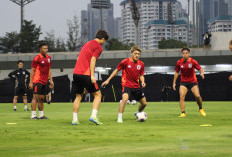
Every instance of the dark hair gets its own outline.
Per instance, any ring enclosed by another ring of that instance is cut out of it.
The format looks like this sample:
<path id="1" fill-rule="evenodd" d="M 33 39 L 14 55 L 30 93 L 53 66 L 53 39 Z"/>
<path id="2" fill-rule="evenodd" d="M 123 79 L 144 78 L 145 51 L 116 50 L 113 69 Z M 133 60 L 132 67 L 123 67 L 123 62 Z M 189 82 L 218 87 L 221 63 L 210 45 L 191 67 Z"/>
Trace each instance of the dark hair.
<path id="1" fill-rule="evenodd" d="M 18 64 L 20 63 L 24 63 L 21 59 L 20 61 L 19 59 Z"/>
<path id="2" fill-rule="evenodd" d="M 45 43 L 40 43 L 39 46 L 40 49 L 42 46 L 47 46 L 47 44 Z"/>
<path id="3" fill-rule="evenodd" d="M 96 34 L 96 38 L 101 39 L 105 38 L 103 39 L 107 40 L 109 39 L 109 37 L 108 33 L 104 30 L 98 30 Z"/>
<path id="4" fill-rule="evenodd" d="M 181 52 L 182 52 L 186 50 L 189 52 L 190 52 L 190 49 L 186 47 L 184 48 L 182 48 Z"/>

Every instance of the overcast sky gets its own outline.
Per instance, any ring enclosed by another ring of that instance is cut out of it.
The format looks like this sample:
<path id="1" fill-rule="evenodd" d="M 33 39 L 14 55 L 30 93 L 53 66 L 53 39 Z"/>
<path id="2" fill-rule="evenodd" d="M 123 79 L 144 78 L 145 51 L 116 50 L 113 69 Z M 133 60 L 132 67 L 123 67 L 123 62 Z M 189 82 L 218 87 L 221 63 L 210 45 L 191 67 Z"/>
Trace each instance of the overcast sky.
<path id="1" fill-rule="evenodd" d="M 81 14 L 81 10 L 87 10 L 87 4 L 90 3 L 90 0 L 36 0 L 25 7 L 25 20 L 33 20 L 37 26 L 41 25 L 42 31 L 44 33 L 49 31 L 54 30 L 56 37 L 61 37 L 66 40 L 67 24 L 67 19 L 71 19 L 76 14 L 80 18 Z M 6 32 L 16 31 L 19 32 L 20 28 L 20 7 L 14 3 L 9 0 L 0 0 L 0 36 L 4 36 Z M 122 0 L 110 0 L 114 5 L 114 17 L 120 17 L 121 12 L 120 9 L 120 5 L 119 5 Z M 186 9 L 186 0 L 180 0 L 184 6 L 183 8 Z"/>

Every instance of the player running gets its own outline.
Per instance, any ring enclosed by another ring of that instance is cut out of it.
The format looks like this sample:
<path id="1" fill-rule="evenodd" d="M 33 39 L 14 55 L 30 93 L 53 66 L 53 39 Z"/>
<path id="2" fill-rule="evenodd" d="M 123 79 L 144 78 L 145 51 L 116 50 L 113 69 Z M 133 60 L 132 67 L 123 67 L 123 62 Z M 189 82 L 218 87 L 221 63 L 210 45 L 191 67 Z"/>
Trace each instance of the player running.
<path id="1" fill-rule="evenodd" d="M 114 71 L 106 81 L 102 83 L 102 86 L 106 86 L 112 78 L 116 76 L 119 71 L 122 70 L 122 100 L 119 107 L 118 117 L 117 122 L 119 123 L 123 123 L 122 113 L 123 115 L 123 113 L 130 94 L 138 101 L 140 102 L 140 104 L 138 108 L 138 112 L 142 112 L 147 105 L 146 99 L 140 85 L 139 81 L 139 79 L 143 88 L 147 86 L 146 85 L 144 77 L 144 63 L 140 60 L 139 59 L 142 51 L 139 46 L 135 46 L 131 48 L 131 58 L 124 59 L 124 60 L 120 62 L 120 63 Z"/>
<path id="2" fill-rule="evenodd" d="M 232 52 L 232 38 L 229 42 L 229 48 Z M 232 75 L 230 75 L 229 80 L 232 81 Z"/>
<path id="3" fill-rule="evenodd" d="M 183 58 L 179 60 L 178 61 L 176 65 L 174 78 L 173 83 L 173 89 L 176 90 L 176 81 L 179 75 L 180 70 L 181 72 L 181 80 L 179 92 L 180 96 L 180 104 L 181 112 L 182 112 L 179 117 L 186 117 L 185 108 L 185 96 L 190 88 L 195 97 L 198 105 L 199 107 L 199 111 L 202 116 L 206 116 L 206 114 L 204 110 L 202 108 L 202 99 L 200 95 L 197 78 L 196 79 L 195 70 L 196 68 L 199 72 L 200 70 L 200 75 L 204 80 L 204 71 L 198 63 L 197 61 L 189 57 L 190 55 L 190 49 L 186 48 L 181 49 L 182 55 Z"/>
<path id="4" fill-rule="evenodd" d="M 30 79 L 29 88 L 32 89 L 33 89 L 33 98 L 31 104 L 31 119 L 46 119 L 48 118 L 44 116 L 44 111 L 43 113 L 44 107 L 43 103 L 46 93 L 46 87 L 48 79 L 49 77 L 50 81 L 50 86 L 52 89 L 54 85 L 53 81 L 50 66 L 51 68 L 51 58 L 48 54 L 47 56 L 48 48 L 47 44 L 43 43 L 42 42 L 39 46 L 40 50 L 40 54 L 34 57 L 31 68 Z M 40 118 L 37 118 L 36 113 L 36 105 L 38 101 L 39 117 Z"/>
<path id="5" fill-rule="evenodd" d="M 15 84 L 14 97 L 13 101 L 14 107 L 14 111 L 17 111 L 17 104 L 18 96 L 21 95 L 23 96 L 24 107 L 24 111 L 29 111 L 29 109 L 27 107 L 27 80 L 30 74 L 27 70 L 23 69 L 23 62 L 24 61 L 20 60 L 18 62 L 18 68 L 10 73 L 9 74 L 8 76 L 13 80 L 14 80 Z"/>
<path id="6" fill-rule="evenodd" d="M 92 113 L 90 118 L 89 120 L 97 125 L 101 125 L 102 123 L 98 120 L 97 115 L 98 109 L 100 105 L 101 101 L 101 93 L 97 84 L 94 73 L 95 69 L 96 62 L 98 58 L 101 54 L 103 50 L 102 46 L 109 37 L 108 33 L 107 32 L 103 30 L 99 30 L 96 34 L 96 38 L 93 40 L 86 43 L 82 48 L 80 53 L 79 54 L 73 73 L 73 79 L 74 83 L 73 86 L 75 90 L 76 98 L 73 105 L 73 116 L 72 125 L 76 125 L 79 124 L 78 118 L 78 114 L 84 90 L 84 88 L 86 88 L 88 92 L 93 94 L 92 95 L 94 96 Z"/>

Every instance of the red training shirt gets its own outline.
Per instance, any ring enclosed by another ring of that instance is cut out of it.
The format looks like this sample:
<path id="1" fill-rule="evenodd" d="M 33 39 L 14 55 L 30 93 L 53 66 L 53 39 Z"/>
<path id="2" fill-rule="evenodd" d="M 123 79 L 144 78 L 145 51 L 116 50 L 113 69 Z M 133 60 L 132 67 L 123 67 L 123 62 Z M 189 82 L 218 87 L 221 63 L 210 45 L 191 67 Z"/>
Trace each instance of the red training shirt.
<path id="1" fill-rule="evenodd" d="M 34 72 L 33 82 L 34 84 L 39 83 L 44 84 L 42 85 L 46 85 L 48 80 L 49 72 L 51 65 L 51 57 L 48 55 L 42 55 L 41 53 L 37 55 L 36 55 L 33 60 L 32 65 L 31 67 L 35 68 L 35 74 Z"/>
<path id="2" fill-rule="evenodd" d="M 144 75 L 144 63 L 140 60 L 139 60 L 135 63 L 132 58 L 127 58 L 120 62 L 121 63 L 117 66 L 117 70 L 119 70 L 123 69 L 122 74 L 122 85 L 123 87 L 136 88 L 140 88 L 140 85 L 139 80 L 140 76 Z"/>
<path id="3" fill-rule="evenodd" d="M 101 54 L 103 50 L 102 46 L 97 41 L 93 40 L 88 42 L 82 47 L 81 52 L 80 52 L 73 72 L 74 74 L 85 75 L 91 76 L 90 66 L 90 62 L 92 57 L 96 57 L 98 60 L 98 58 Z"/>
<path id="4" fill-rule="evenodd" d="M 201 66 L 199 65 L 197 61 L 189 57 L 187 61 L 185 62 L 184 63 L 184 58 L 181 59 L 177 61 L 176 67 L 175 70 L 178 74 L 179 72 L 180 70 L 181 72 L 181 82 L 198 83 L 195 72 L 195 68 L 196 69 L 199 71 L 201 68 Z"/>

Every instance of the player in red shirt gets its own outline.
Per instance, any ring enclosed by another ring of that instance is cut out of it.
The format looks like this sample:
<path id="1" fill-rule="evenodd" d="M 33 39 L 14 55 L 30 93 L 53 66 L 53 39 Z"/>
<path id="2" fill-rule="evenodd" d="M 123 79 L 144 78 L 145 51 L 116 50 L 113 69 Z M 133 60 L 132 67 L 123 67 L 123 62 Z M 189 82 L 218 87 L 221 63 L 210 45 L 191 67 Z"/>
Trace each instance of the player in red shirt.
<path id="1" fill-rule="evenodd" d="M 229 48 L 232 52 L 232 38 L 229 42 Z M 232 81 L 232 75 L 230 75 L 229 80 Z"/>
<path id="2" fill-rule="evenodd" d="M 96 34 L 96 38 L 93 40 L 86 43 L 82 48 L 77 59 L 76 65 L 73 72 L 73 78 L 74 84 L 73 86 L 75 90 L 76 96 L 76 98 L 73 105 L 73 118 L 72 125 L 76 125 L 79 124 L 78 119 L 78 112 L 80 107 L 80 103 L 82 99 L 84 88 L 86 88 L 88 92 L 93 94 L 94 98 L 93 103 L 93 107 L 92 114 L 89 120 L 97 125 L 101 125 L 102 123 L 98 120 L 97 115 L 98 109 L 100 105 L 101 99 L 101 93 L 97 84 L 94 73 L 95 69 L 96 62 L 98 58 L 101 54 L 103 50 L 102 46 L 109 37 L 108 33 L 107 32 L 103 30 L 99 30 Z"/>
<path id="3" fill-rule="evenodd" d="M 105 82 L 102 83 L 102 87 L 106 86 L 113 77 L 116 76 L 119 71 L 122 70 L 122 100 L 119 107 L 118 119 L 117 122 L 119 123 L 123 123 L 122 115 L 124 111 L 125 106 L 129 98 L 129 94 L 133 95 L 137 101 L 141 102 L 138 108 L 138 112 L 142 112 L 146 106 L 147 104 L 146 99 L 142 90 L 140 86 L 139 79 L 143 88 L 146 87 L 144 76 L 144 64 L 140 59 L 139 61 L 140 55 L 142 50 L 137 46 L 135 46 L 131 48 L 131 58 L 124 59 L 124 60 L 120 62 L 116 69 Z"/>
<path id="4" fill-rule="evenodd" d="M 198 105 L 199 106 L 199 110 L 202 116 L 206 116 L 206 114 L 204 110 L 202 108 L 202 99 L 200 95 L 197 78 L 196 79 L 195 70 L 196 68 L 199 72 L 200 70 L 200 75 L 204 80 L 204 71 L 198 63 L 198 62 L 188 56 L 190 56 L 190 49 L 186 48 L 184 48 L 181 50 L 183 58 L 179 60 L 178 61 L 176 65 L 174 78 L 173 83 L 173 89 L 176 90 L 176 81 L 179 75 L 180 70 L 181 72 L 181 80 L 179 92 L 180 94 L 180 107 L 182 112 L 179 117 L 186 117 L 185 108 L 185 97 L 188 91 L 190 88 L 195 97 Z"/>
<path id="5" fill-rule="evenodd" d="M 50 66 L 51 68 L 51 58 L 48 54 L 47 56 L 48 47 L 45 43 L 41 43 L 39 46 L 40 50 L 40 54 L 34 57 L 31 68 L 30 79 L 29 88 L 32 89 L 33 89 L 33 98 L 31 104 L 31 109 L 32 113 L 31 114 L 31 119 L 38 119 L 36 115 L 36 105 L 38 101 L 39 117 L 39 119 L 46 119 L 48 118 L 44 116 L 43 108 L 44 109 L 43 103 L 46 93 L 46 87 L 48 79 L 49 77 L 50 81 L 50 85 L 52 89 L 54 85 L 53 81 Z"/>

